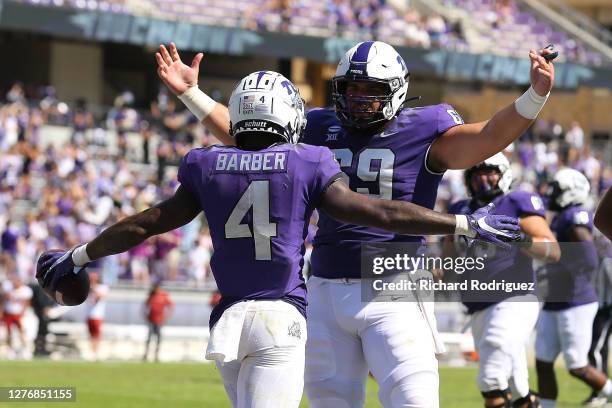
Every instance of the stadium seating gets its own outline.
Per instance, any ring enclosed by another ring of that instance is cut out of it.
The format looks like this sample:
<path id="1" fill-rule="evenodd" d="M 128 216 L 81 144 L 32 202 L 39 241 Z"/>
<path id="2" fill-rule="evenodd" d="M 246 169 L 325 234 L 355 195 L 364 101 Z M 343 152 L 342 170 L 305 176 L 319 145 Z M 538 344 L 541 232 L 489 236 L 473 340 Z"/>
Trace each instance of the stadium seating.
<path id="1" fill-rule="evenodd" d="M 461 16 L 460 20 L 452 23 L 435 14 L 425 16 L 411 9 L 403 13 L 382 0 L 235 0 L 231 2 L 217 0 L 19 0 L 24 3 L 70 7 L 79 9 L 145 16 L 164 20 L 183 21 L 199 24 L 246 28 L 256 30 L 279 31 L 311 36 L 326 37 L 337 36 L 359 40 L 375 38 L 397 45 L 425 47 L 441 47 L 450 50 L 524 57 L 525 49 L 538 49 L 551 42 L 560 46 L 562 59 L 600 66 L 604 61 L 602 55 L 589 49 L 578 40 L 555 28 L 512 0 L 495 2 L 488 0 L 442 0 L 449 13 Z"/>
<path id="2" fill-rule="evenodd" d="M 586 49 L 585 45 L 575 39 L 570 38 L 565 32 L 557 30 L 549 24 L 541 20 L 535 15 L 523 9 L 515 1 L 506 1 L 494 2 L 486 0 L 444 0 L 447 7 L 456 9 L 468 16 L 473 34 L 469 38 L 470 50 L 474 52 L 502 54 L 523 57 L 526 49 L 538 49 L 550 43 L 555 44 L 561 51 L 562 59 L 596 65 L 603 63 L 601 54 Z"/>

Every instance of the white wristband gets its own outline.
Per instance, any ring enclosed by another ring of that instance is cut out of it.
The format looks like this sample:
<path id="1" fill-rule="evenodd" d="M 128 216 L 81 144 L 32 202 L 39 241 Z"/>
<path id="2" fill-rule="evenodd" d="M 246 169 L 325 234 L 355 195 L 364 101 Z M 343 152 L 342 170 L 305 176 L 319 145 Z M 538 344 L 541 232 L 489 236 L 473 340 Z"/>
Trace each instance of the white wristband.
<path id="1" fill-rule="evenodd" d="M 73 263 L 77 266 L 82 266 L 90 262 L 91 262 L 91 260 L 88 255 L 86 251 L 87 244 L 76 247 L 72 253 L 72 259 Z"/>
<path id="2" fill-rule="evenodd" d="M 178 97 L 185 105 L 196 117 L 200 122 L 212 112 L 217 103 L 195 85 L 190 88 Z"/>
<path id="3" fill-rule="evenodd" d="M 514 102 L 515 108 L 518 113 L 525 118 L 532 120 L 536 118 L 546 102 L 550 94 L 550 91 L 547 95 L 543 96 L 538 95 L 531 85 L 530 88 Z"/>
<path id="4" fill-rule="evenodd" d="M 469 228 L 469 224 L 466 215 L 455 215 L 456 222 L 455 231 L 455 235 L 462 235 L 467 236 L 473 238 L 475 237 L 475 232 L 471 229 Z"/>

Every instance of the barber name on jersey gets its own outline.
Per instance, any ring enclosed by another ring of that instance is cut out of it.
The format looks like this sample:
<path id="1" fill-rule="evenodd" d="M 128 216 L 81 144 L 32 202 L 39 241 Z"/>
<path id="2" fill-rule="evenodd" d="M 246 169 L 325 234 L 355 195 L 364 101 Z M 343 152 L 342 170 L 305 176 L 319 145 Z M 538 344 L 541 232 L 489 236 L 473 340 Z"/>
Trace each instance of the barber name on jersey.
<path id="1" fill-rule="evenodd" d="M 220 153 L 217 155 L 214 167 L 214 172 L 217 173 L 273 172 L 286 172 L 287 166 L 287 152 L 268 152 L 264 153 L 252 152 Z"/>

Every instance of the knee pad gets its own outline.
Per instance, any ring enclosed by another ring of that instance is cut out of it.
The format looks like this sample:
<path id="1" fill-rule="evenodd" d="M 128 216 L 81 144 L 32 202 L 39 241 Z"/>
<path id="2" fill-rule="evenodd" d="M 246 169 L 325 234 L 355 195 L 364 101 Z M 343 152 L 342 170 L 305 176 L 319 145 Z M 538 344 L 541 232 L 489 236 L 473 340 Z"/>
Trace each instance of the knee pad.
<path id="1" fill-rule="evenodd" d="M 521 407 L 526 405 L 527 408 L 539 408 L 541 407 L 539 398 L 538 398 L 537 394 L 530 390 L 528 394 L 525 396 L 516 400 L 512 403 L 512 407 L 517 408 L 517 407 Z"/>
<path id="2" fill-rule="evenodd" d="M 331 379 L 326 380 L 307 382 L 305 384 L 306 391 L 309 402 L 309 406 L 313 408 L 345 408 L 362 407 L 365 402 L 365 388 L 363 384 L 354 382 L 344 382 Z"/>
<path id="3" fill-rule="evenodd" d="M 508 388 L 503 390 L 498 389 L 489 391 L 482 391 L 481 393 L 484 399 L 492 399 L 503 398 L 503 402 L 497 405 L 491 406 L 485 405 L 485 407 L 490 408 L 512 408 L 511 401 L 511 396 L 510 389 Z"/>

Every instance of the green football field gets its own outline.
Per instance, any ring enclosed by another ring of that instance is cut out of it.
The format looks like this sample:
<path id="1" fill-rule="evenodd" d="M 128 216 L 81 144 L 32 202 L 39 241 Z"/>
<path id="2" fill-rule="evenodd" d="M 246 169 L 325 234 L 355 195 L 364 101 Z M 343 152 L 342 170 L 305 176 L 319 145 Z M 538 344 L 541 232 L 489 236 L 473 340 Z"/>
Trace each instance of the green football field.
<path id="1" fill-rule="evenodd" d="M 29 362 L 0 361 L 0 387 L 15 386 L 69 386 L 76 387 L 77 401 L 70 403 L 0 403 L 0 407 L 105 408 L 146 408 L 193 407 L 201 408 L 230 406 L 215 366 L 211 364 L 122 363 L 102 362 L 95 363 L 36 361 Z M 441 379 L 441 406 L 456 408 L 475 408 L 483 405 L 475 385 L 476 367 L 452 368 L 443 367 L 440 371 Z M 558 373 L 560 396 L 558 407 L 578 407 L 588 393 L 588 389 L 559 368 Z M 368 387 L 366 407 L 379 407 L 376 384 L 370 380 Z M 308 406 L 304 400 L 302 407 Z"/>

